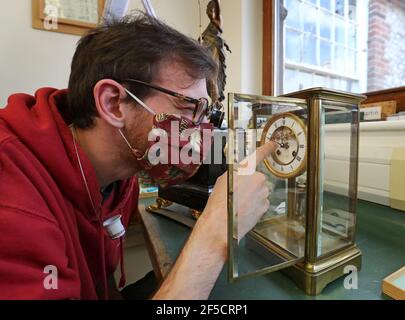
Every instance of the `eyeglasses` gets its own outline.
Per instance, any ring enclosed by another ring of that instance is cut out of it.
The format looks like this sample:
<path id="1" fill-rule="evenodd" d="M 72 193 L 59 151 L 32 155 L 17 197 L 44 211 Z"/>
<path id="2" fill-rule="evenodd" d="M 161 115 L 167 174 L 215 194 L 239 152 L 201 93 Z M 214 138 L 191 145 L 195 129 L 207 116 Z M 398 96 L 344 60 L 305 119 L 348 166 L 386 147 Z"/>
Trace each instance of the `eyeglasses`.
<path id="1" fill-rule="evenodd" d="M 203 121 L 204 117 L 210 118 L 213 109 L 213 105 L 210 105 L 208 100 L 205 98 L 195 99 L 173 91 L 148 83 L 139 80 L 131 79 L 127 79 L 123 82 L 132 82 L 143 85 L 150 88 L 164 93 L 177 98 L 181 100 L 196 105 L 193 111 L 193 115 L 192 122 L 198 126 Z"/>

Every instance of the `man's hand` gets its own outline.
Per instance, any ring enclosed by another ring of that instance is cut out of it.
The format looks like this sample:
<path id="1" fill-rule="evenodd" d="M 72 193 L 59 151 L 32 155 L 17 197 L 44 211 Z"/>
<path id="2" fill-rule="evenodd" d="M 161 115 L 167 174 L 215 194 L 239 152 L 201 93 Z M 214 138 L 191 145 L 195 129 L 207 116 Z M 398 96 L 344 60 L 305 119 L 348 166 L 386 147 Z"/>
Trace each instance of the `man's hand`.
<path id="1" fill-rule="evenodd" d="M 238 237 L 240 241 L 256 224 L 269 207 L 269 190 L 266 184 L 266 179 L 264 174 L 256 171 L 256 167 L 260 163 L 277 148 L 277 145 L 271 141 L 260 147 L 255 152 L 240 163 L 238 169 L 239 173 L 235 171 L 234 178 L 238 181 L 234 182 L 236 202 L 238 206 Z M 205 215 L 200 218 L 206 223 L 213 223 L 214 229 L 221 240 L 226 242 L 227 238 L 227 195 L 228 191 L 227 186 L 227 172 L 218 179 L 204 211 Z M 252 173 L 248 175 L 242 174 L 248 172 Z"/>
<path id="2" fill-rule="evenodd" d="M 207 299 L 222 269 L 227 257 L 227 174 L 223 174 L 217 181 L 203 214 L 197 222 L 187 242 L 169 275 L 153 298 L 167 300 L 174 299 Z M 235 183 L 238 200 L 238 219 L 239 240 L 252 229 L 263 214 L 269 207 L 268 195 L 269 191 L 265 183 L 264 174 L 256 172 L 256 166 L 272 152 L 277 146 L 272 142 L 270 142 L 255 151 L 257 152 L 241 162 L 238 169 L 244 172 L 249 171 L 251 175 L 239 175 Z"/>

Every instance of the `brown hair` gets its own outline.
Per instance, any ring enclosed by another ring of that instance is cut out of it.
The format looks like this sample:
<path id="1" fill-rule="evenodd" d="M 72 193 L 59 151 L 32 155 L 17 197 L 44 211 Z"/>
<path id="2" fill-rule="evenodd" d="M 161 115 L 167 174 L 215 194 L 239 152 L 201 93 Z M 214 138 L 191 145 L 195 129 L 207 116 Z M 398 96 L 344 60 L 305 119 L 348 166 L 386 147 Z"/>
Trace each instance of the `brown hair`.
<path id="1" fill-rule="evenodd" d="M 167 60 L 174 60 L 179 62 L 184 66 L 187 73 L 194 79 L 211 78 L 215 73 L 217 66 L 208 50 L 202 46 L 196 41 L 186 36 L 160 21 L 137 11 L 134 15 L 128 16 L 121 20 L 104 25 L 92 30 L 80 39 L 72 61 L 68 90 L 68 120 L 77 127 L 83 129 L 93 127 L 94 119 L 97 115 L 93 93 L 93 89 L 97 82 L 103 79 L 112 79 L 120 83 L 128 78 L 136 79 L 147 82 L 152 82 L 157 74 L 161 63 Z M 126 86 L 142 100 L 149 95 L 150 89 L 134 84 Z"/>

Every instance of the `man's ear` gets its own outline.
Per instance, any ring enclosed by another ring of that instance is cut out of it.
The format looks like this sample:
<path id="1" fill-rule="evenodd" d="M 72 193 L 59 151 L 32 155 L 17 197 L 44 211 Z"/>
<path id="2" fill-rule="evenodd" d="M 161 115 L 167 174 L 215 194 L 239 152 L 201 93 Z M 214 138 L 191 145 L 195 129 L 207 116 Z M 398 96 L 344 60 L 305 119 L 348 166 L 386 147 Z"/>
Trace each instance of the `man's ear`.
<path id="1" fill-rule="evenodd" d="M 125 105 L 120 102 L 125 99 L 127 95 L 124 89 L 120 84 L 113 80 L 109 79 L 103 79 L 98 82 L 95 86 L 93 92 L 95 103 L 99 116 L 111 125 L 117 128 L 123 128 L 125 119 L 126 113 Z"/>

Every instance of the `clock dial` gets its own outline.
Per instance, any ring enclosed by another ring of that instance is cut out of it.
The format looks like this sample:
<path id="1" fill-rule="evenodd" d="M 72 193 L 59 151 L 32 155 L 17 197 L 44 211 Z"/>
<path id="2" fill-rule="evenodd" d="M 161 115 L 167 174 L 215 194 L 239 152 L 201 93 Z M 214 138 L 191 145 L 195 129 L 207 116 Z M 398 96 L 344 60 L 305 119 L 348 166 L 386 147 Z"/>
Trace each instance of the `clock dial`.
<path id="1" fill-rule="evenodd" d="M 275 142 L 278 146 L 274 152 L 265 159 L 265 166 L 275 175 L 282 178 L 289 178 L 297 176 L 305 170 L 306 166 L 307 138 L 305 123 L 298 117 L 291 113 L 285 113 L 273 117 L 269 120 L 264 129 L 262 134 L 261 145 L 271 140 Z"/>

